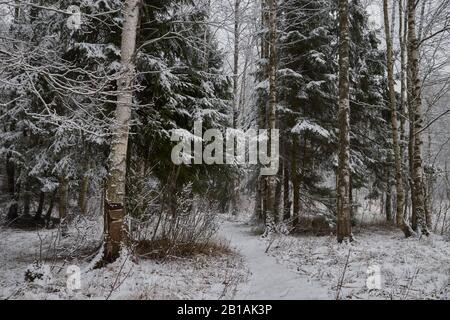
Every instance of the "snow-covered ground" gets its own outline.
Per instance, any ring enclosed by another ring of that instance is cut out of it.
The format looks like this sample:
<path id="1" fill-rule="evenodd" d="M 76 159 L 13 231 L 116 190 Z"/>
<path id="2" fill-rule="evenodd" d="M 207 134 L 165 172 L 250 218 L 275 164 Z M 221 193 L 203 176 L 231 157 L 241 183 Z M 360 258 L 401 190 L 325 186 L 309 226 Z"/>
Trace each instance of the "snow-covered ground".
<path id="1" fill-rule="evenodd" d="M 241 290 L 237 292 L 236 298 L 241 299 L 266 299 L 270 300 L 295 299 L 329 299 L 328 290 L 316 280 L 309 277 L 290 270 L 285 265 L 278 263 L 276 259 L 266 253 L 267 245 L 260 237 L 254 234 L 251 227 L 245 224 L 234 222 L 223 222 L 221 232 L 222 236 L 230 241 L 230 245 L 243 256 L 245 262 L 250 274 L 249 280 L 246 284 L 242 285 Z"/>
<path id="2" fill-rule="evenodd" d="M 138 259 L 124 253 L 118 261 L 101 269 L 92 269 L 92 259 L 98 251 L 98 246 L 101 235 L 101 222 L 91 222 L 71 229 L 68 238 L 57 238 L 57 230 L 24 231 L 5 228 L 0 228 L 0 299 L 233 299 L 238 285 L 246 282 L 247 272 L 239 255 L 207 256 L 197 256 L 191 259 L 173 259 L 162 262 Z M 79 266 L 80 270 L 81 290 L 69 291 L 66 283 L 69 278 L 67 273 L 71 265 Z M 25 281 L 25 273 L 36 260 L 43 260 L 45 265 L 38 268 L 44 275 L 43 279 L 37 279 L 31 283 Z M 79 259 L 73 259 L 77 255 Z"/>
<path id="3" fill-rule="evenodd" d="M 256 235 L 251 226 L 245 222 L 231 219 L 221 219 L 218 237 L 226 240 L 235 253 L 221 256 L 198 256 L 187 259 L 172 259 L 161 262 L 139 259 L 124 253 L 119 260 L 102 269 L 92 269 L 93 259 L 98 251 L 101 235 L 101 223 L 97 221 L 82 221 L 72 225 L 68 237 L 59 238 L 57 230 L 26 231 L 6 228 L 0 228 L 0 299 L 256 299 L 335 299 L 339 291 L 339 299 L 410 299 L 415 298 L 448 299 L 450 295 L 449 285 L 450 263 L 450 243 L 448 239 L 434 235 L 428 239 L 404 239 L 401 233 L 394 229 L 371 228 L 356 233 L 356 243 L 339 245 L 333 237 L 293 236 L 277 235 L 266 238 Z M 67 284 L 69 265 L 80 267 L 81 290 L 69 291 Z M 25 274 L 36 259 L 45 263 L 38 268 L 44 276 L 32 282 L 25 281 Z M 367 281 L 370 275 L 367 270 L 379 267 L 381 278 L 379 289 L 369 291 Z"/>
<path id="4" fill-rule="evenodd" d="M 356 242 L 349 244 L 337 244 L 335 237 L 291 236 L 280 236 L 274 239 L 268 253 L 293 270 L 298 273 L 319 281 L 328 288 L 330 294 L 341 299 L 450 299 L 450 243 L 448 238 L 434 235 L 429 238 L 419 239 L 415 238 L 405 239 L 402 233 L 395 229 L 388 229 L 377 227 L 372 227 L 356 233 Z"/>

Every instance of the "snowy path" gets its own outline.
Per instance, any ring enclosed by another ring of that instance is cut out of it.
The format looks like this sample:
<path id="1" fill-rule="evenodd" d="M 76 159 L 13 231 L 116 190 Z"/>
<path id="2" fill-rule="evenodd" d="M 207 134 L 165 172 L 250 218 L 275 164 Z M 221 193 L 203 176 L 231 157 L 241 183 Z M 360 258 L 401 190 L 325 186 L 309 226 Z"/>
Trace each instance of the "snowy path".
<path id="1" fill-rule="evenodd" d="M 251 227 L 240 223 L 228 222 L 224 222 L 220 232 L 222 236 L 230 241 L 230 245 L 238 251 L 243 256 L 249 270 L 250 274 L 249 282 L 241 287 L 235 298 L 238 299 L 266 299 L 270 300 L 275 299 L 330 299 L 327 289 L 303 276 L 291 271 L 284 266 L 278 263 L 275 258 L 265 253 L 266 247 L 265 243 L 251 232 Z"/>

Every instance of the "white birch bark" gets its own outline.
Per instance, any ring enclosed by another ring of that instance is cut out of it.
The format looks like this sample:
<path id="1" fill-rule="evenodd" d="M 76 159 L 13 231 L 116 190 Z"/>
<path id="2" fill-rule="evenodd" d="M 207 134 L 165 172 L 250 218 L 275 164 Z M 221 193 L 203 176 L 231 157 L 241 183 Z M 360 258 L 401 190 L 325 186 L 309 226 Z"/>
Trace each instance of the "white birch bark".
<path id="1" fill-rule="evenodd" d="M 133 80 L 135 73 L 135 69 L 133 58 L 135 52 L 136 44 L 137 30 L 139 18 L 140 0 L 126 0 L 124 7 L 124 18 L 121 45 L 121 57 L 122 75 L 118 81 L 116 114 L 115 115 L 116 126 L 113 132 L 114 136 L 110 156 L 110 163 L 109 172 L 105 187 L 105 205 L 104 209 L 105 225 L 105 245 L 104 260 L 108 262 L 114 260 L 118 257 L 124 232 L 124 226 L 123 222 L 125 214 L 124 206 L 125 200 L 126 164 L 129 130 L 133 96 Z"/>
<path id="2" fill-rule="evenodd" d="M 411 90 L 410 97 L 411 99 L 410 104 L 411 108 L 410 112 L 414 113 L 414 122 L 411 124 L 413 128 L 413 139 L 414 139 L 412 168 L 413 192 L 415 196 L 415 214 L 417 221 L 417 225 L 422 234 L 430 235 L 426 224 L 425 211 L 424 182 L 423 175 L 422 148 L 422 140 L 421 135 L 423 118 L 422 115 L 421 90 L 421 81 L 419 73 L 419 43 L 416 32 L 416 0 L 408 0 L 408 65 L 410 76 Z"/>
<path id="3" fill-rule="evenodd" d="M 276 105 L 277 101 L 276 88 L 276 34 L 276 0 L 269 0 L 269 63 L 268 67 L 269 85 L 269 105 L 268 116 L 269 138 L 269 147 L 272 143 L 271 138 L 271 130 L 276 129 Z M 275 192 L 277 180 L 275 175 L 267 177 L 267 223 L 269 227 L 276 222 L 277 218 L 275 215 L 277 211 L 275 207 Z"/>
<path id="4" fill-rule="evenodd" d="M 339 125 L 339 154 L 337 180 L 337 239 L 339 243 L 345 240 L 352 240 L 351 222 L 350 185 L 350 169 L 349 165 L 350 151 L 350 116 L 349 93 L 349 34 L 348 11 L 348 0 L 339 0 L 339 113 L 338 117 Z"/>
<path id="5" fill-rule="evenodd" d="M 398 134 L 397 109 L 397 104 L 395 90 L 393 55 L 393 48 L 390 28 L 388 6 L 388 0 L 383 0 L 384 21 L 387 56 L 388 87 L 389 91 L 389 101 L 391 112 L 391 122 L 392 128 L 393 146 L 395 165 L 396 191 L 397 196 L 396 213 L 396 220 L 397 224 L 403 231 L 406 237 L 411 236 L 411 232 L 404 221 L 403 213 L 404 201 L 405 197 L 404 192 L 403 178 L 401 158 Z"/>

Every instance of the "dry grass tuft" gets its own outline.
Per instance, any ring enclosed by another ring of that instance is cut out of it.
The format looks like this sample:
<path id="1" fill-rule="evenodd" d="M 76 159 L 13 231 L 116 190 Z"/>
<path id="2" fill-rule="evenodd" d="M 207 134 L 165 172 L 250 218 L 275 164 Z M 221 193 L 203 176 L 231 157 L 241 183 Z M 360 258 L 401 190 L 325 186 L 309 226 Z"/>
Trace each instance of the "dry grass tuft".
<path id="1" fill-rule="evenodd" d="M 134 251 L 136 255 L 142 258 L 159 260 L 166 259 L 171 257 L 176 258 L 180 257 L 183 258 L 189 258 L 198 255 L 218 256 L 219 255 L 229 255 L 233 253 L 228 244 L 229 243 L 210 240 L 203 243 L 178 243 L 166 238 L 151 240 L 142 240 L 135 242 Z"/>

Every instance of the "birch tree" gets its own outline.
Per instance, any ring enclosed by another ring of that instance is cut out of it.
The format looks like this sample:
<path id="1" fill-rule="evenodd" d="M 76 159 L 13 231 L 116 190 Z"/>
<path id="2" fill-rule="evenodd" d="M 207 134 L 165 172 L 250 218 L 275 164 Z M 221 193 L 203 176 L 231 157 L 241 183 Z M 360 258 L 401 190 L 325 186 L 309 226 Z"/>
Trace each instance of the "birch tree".
<path id="1" fill-rule="evenodd" d="M 268 6 L 269 14 L 268 18 L 269 26 L 269 60 L 268 65 L 269 87 L 269 104 L 268 117 L 269 139 L 268 145 L 271 146 L 271 142 L 270 139 L 272 130 L 276 129 L 276 105 L 277 101 L 276 82 L 277 63 L 276 56 L 276 38 L 277 34 L 276 27 L 276 11 L 277 9 L 276 0 L 269 0 Z M 275 203 L 276 176 L 269 176 L 267 179 L 267 216 L 269 224 L 274 223 L 277 221 Z"/>
<path id="2" fill-rule="evenodd" d="M 114 136 L 110 156 L 110 166 L 105 188 L 104 219 L 105 224 L 104 229 L 105 237 L 104 260 L 108 262 L 114 261 L 119 255 L 120 249 L 124 234 L 125 196 L 126 170 L 127 149 L 133 99 L 133 81 L 135 73 L 135 68 L 133 60 L 136 46 L 137 29 L 139 18 L 140 0 L 126 0 L 124 7 L 124 19 L 121 44 L 121 58 L 122 74 L 118 81 L 116 114 L 115 115 L 116 125 L 113 130 Z"/>
<path id="3" fill-rule="evenodd" d="M 241 0 L 235 0 L 234 7 L 234 37 L 233 50 L 234 48 L 233 57 L 233 124 L 233 129 L 238 129 L 239 105 L 240 101 L 239 96 L 239 70 L 240 42 L 240 23 L 241 25 L 240 16 L 240 9 Z M 232 204 L 232 213 L 237 214 L 238 197 L 239 177 L 235 177 L 233 180 Z"/>
<path id="4" fill-rule="evenodd" d="M 237 125 L 239 105 L 239 62 L 240 48 L 239 44 L 240 40 L 240 0 L 235 0 L 234 7 L 234 41 L 233 45 L 234 49 L 233 58 L 233 128 L 236 129 Z"/>
<path id="5" fill-rule="evenodd" d="M 268 71 L 267 62 L 269 55 L 269 45 L 267 30 L 269 18 L 268 17 L 268 4 L 267 0 L 261 0 L 261 6 L 260 11 L 261 15 L 259 28 L 264 29 L 260 34 L 260 65 L 261 63 L 260 72 L 257 77 L 261 84 L 258 88 L 260 92 L 259 100 L 258 98 L 257 124 L 259 128 L 267 128 L 267 100 L 266 83 Z M 255 217 L 261 222 L 266 220 L 267 201 L 267 178 L 261 175 L 261 166 L 258 164 L 257 171 L 257 188 L 255 196 Z"/>
<path id="6" fill-rule="evenodd" d="M 337 239 L 340 244 L 345 240 L 352 240 L 350 208 L 350 167 L 349 163 L 350 153 L 350 115 L 349 92 L 349 49 L 348 0 L 339 0 L 339 113 L 338 117 L 339 125 L 339 147 L 337 181 Z"/>
<path id="7" fill-rule="evenodd" d="M 404 221 L 403 213 L 404 201 L 405 198 L 403 181 L 402 164 L 399 142 L 398 132 L 397 111 L 397 104 L 395 90 L 393 52 L 392 37 L 391 37 L 389 17 L 388 6 L 388 0 L 383 0 L 384 24 L 387 55 L 387 68 L 388 78 L 389 100 L 391 115 L 392 134 L 395 165 L 396 195 L 397 193 L 396 216 L 396 221 L 398 226 L 401 227 L 406 237 L 411 236 L 411 232 Z"/>
<path id="8" fill-rule="evenodd" d="M 404 11 L 403 0 L 399 0 L 399 24 L 398 35 L 400 50 L 400 110 L 401 114 L 400 123 L 400 151 L 402 162 L 402 173 L 404 172 L 404 168 L 403 161 L 405 160 L 404 149 L 404 143 L 406 140 L 405 130 L 406 116 L 407 103 L 406 80 L 406 20 L 404 17 Z M 404 189 L 406 192 L 404 200 L 403 217 L 406 213 L 408 196 L 407 193 L 406 184 L 404 180 Z M 402 222 L 397 219 L 397 225 Z"/>
<path id="9" fill-rule="evenodd" d="M 412 193 L 414 193 L 415 205 L 415 210 L 413 210 L 417 220 L 417 226 L 424 235 L 430 235 L 426 224 L 425 211 L 425 202 L 423 174 L 422 151 L 421 149 L 423 144 L 421 136 L 422 126 L 423 121 L 422 114 L 421 89 L 421 81 L 419 73 L 419 41 L 416 32 L 416 6 L 417 2 L 414 0 L 408 0 L 408 42 L 407 46 L 408 56 L 408 66 L 410 79 L 409 82 L 411 86 L 409 90 L 410 92 L 410 100 L 409 104 L 413 122 L 410 124 L 412 132 L 413 143 L 412 154 L 412 180 L 413 184 Z"/>

